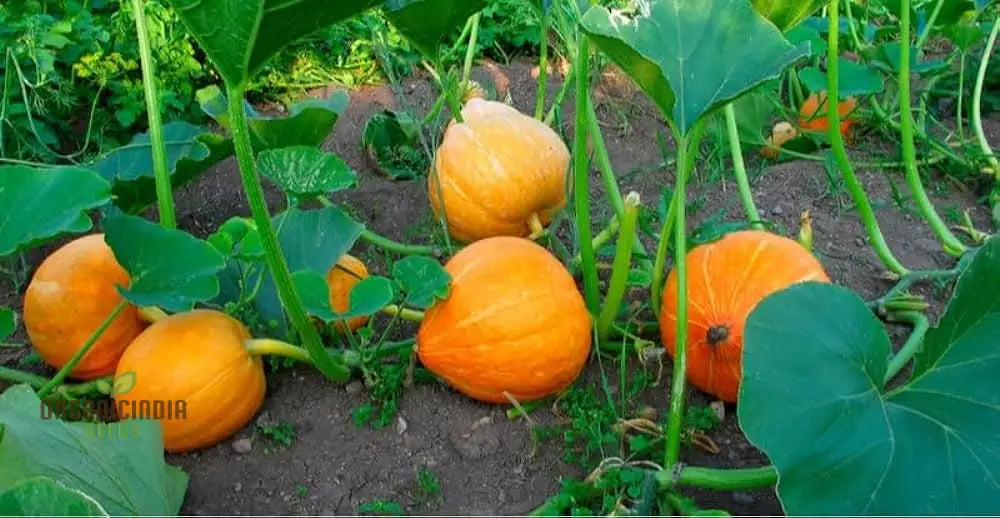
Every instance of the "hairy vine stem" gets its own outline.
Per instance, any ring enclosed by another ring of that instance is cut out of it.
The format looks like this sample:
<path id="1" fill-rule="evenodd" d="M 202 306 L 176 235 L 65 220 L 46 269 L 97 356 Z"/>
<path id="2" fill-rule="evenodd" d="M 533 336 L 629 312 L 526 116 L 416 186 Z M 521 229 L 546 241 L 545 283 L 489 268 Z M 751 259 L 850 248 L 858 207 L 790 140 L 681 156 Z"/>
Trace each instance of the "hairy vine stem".
<path id="1" fill-rule="evenodd" d="M 295 288 L 287 262 L 282 253 L 266 203 L 262 186 L 257 174 L 246 115 L 243 108 L 245 85 L 227 86 L 229 112 L 236 155 L 244 187 L 250 206 L 250 210 L 259 233 L 266 263 L 273 277 L 281 302 L 310 355 L 314 364 L 329 380 L 342 383 L 350 379 L 350 371 L 339 358 L 332 358 L 324 349 L 320 335 L 307 315 L 301 299 Z"/>

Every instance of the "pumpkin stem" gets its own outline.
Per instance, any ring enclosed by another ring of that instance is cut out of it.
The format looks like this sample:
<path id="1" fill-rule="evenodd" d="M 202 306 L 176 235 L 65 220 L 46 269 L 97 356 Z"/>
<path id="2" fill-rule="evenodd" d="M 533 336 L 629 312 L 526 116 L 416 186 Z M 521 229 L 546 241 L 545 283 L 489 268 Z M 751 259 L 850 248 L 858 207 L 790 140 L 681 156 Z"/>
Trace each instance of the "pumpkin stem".
<path id="1" fill-rule="evenodd" d="M 529 227 L 531 232 L 528 238 L 532 240 L 536 240 L 545 234 L 545 229 L 541 222 L 539 214 L 536 212 L 531 215 L 528 221 Z"/>
<path id="2" fill-rule="evenodd" d="M 710 346 L 717 346 L 729 338 L 729 328 L 725 325 L 712 325 L 706 333 L 706 338 Z"/>
<path id="3" fill-rule="evenodd" d="M 150 323 L 155 323 L 168 317 L 170 315 L 156 306 L 150 306 L 144 307 L 138 309 L 139 316 L 144 320 Z"/>
<path id="4" fill-rule="evenodd" d="M 395 316 L 413 322 L 421 322 L 425 315 L 422 311 L 406 308 L 402 308 L 394 304 L 391 304 L 386 306 L 381 310 L 388 315 Z"/>

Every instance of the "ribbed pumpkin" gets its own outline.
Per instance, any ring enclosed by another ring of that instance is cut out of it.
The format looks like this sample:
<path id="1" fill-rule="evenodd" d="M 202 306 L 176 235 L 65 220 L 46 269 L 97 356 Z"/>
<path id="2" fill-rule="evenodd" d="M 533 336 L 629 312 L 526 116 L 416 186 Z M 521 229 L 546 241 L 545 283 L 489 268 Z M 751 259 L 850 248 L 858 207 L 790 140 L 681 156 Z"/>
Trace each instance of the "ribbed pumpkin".
<path id="1" fill-rule="evenodd" d="M 260 358 L 249 354 L 243 343 L 252 336 L 241 322 L 226 314 L 215 310 L 197 309 L 175 314 L 154 323 L 135 339 L 120 360 L 115 376 L 135 372 L 135 384 L 132 389 L 114 396 L 121 418 L 161 417 L 165 450 L 172 452 L 183 452 L 213 445 L 230 436 L 247 424 L 263 403 L 265 392 L 265 372 Z M 173 415 L 152 416 L 142 405 L 152 405 L 156 403 L 175 408 Z M 184 415 L 178 415 L 179 401 L 183 401 Z"/>
<path id="2" fill-rule="evenodd" d="M 591 344 L 591 320 L 575 281 L 562 264 L 549 251 L 528 239 L 513 237 L 494 237 L 478 241 L 461 250 L 444 267 L 453 278 L 449 296 L 429 309 L 419 329 L 417 338 L 418 356 L 423 365 L 459 391 L 477 400 L 495 403 L 506 403 L 505 391 L 521 403 L 541 398 L 560 392 L 578 377 L 587 360 Z"/>
<path id="3" fill-rule="evenodd" d="M 428 175 L 428 193 L 432 209 L 437 217 L 446 212 L 449 232 L 455 239 L 468 243 L 480 239 L 497 236 L 526 236 L 550 223 L 552 218 L 566 203 L 566 182 L 570 153 L 557 133 L 543 123 L 503 103 L 472 97 L 462 109 L 463 122 L 450 124 L 436 153 L 432 174 Z"/>
<path id="4" fill-rule="evenodd" d="M 740 231 L 728 234 L 718 241 L 694 247 L 687 255 L 688 275 L 687 374 L 690 382 L 703 391 L 729 402 L 736 402 L 741 376 L 741 359 L 745 321 L 757 304 L 767 296 L 794 284 L 807 281 L 830 282 L 820 262 L 795 240 L 764 231 Z M 669 354 L 673 357 L 676 349 L 677 278 L 673 270 L 668 277 L 663 294 L 660 324 L 661 337 Z M 789 344 L 789 354 L 795 354 L 795 344 Z"/>
<path id="5" fill-rule="evenodd" d="M 349 309 L 350 291 L 361 280 L 368 277 L 369 273 L 364 263 L 350 254 L 344 254 L 338 261 L 335 266 L 331 267 L 326 276 L 329 292 L 329 302 L 333 310 L 342 313 Z M 366 324 L 369 316 L 360 316 L 346 320 L 346 329 L 344 321 L 335 322 L 335 328 L 341 331 L 348 329 L 355 330 Z"/>
<path id="6" fill-rule="evenodd" d="M 103 234 L 92 234 L 74 240 L 57 249 L 42 262 L 33 275 L 24 297 L 24 324 L 31 343 L 45 362 L 57 369 L 65 365 L 122 300 L 116 286 L 129 287 L 130 277 L 117 261 Z M 111 323 L 71 372 L 70 377 L 83 381 L 112 374 L 122 353 L 129 344 L 146 326 L 135 307 L 129 303 Z"/>
<path id="7" fill-rule="evenodd" d="M 799 111 L 799 124 L 802 129 L 818 132 L 827 132 L 829 127 L 829 121 L 826 115 L 828 108 L 826 101 L 827 97 L 826 92 L 811 94 L 805 101 Z M 850 97 L 838 103 L 838 113 L 841 119 L 840 128 L 841 135 L 848 137 L 851 128 L 856 122 L 853 117 L 847 117 L 856 107 L 857 103 L 855 97 Z"/>

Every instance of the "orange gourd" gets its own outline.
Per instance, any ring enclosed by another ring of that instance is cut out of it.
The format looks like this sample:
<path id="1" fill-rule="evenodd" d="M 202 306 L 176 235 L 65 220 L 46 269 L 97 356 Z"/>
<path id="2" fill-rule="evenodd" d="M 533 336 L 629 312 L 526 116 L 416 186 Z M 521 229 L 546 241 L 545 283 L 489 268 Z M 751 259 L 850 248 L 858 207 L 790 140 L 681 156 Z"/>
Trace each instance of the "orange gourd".
<path id="1" fill-rule="evenodd" d="M 827 132 L 830 124 L 826 115 L 828 109 L 826 91 L 819 94 L 813 93 L 807 98 L 799 110 L 799 124 L 801 128 L 809 131 L 820 132 Z M 849 97 L 838 104 L 838 113 L 841 119 L 840 128 L 841 135 L 847 137 L 856 120 L 847 116 L 856 109 L 857 103 L 855 97 Z"/>
<path id="2" fill-rule="evenodd" d="M 116 377 L 133 371 L 135 384 L 130 390 L 114 396 L 120 418 L 158 418 L 163 428 L 164 448 L 170 452 L 183 452 L 213 445 L 230 436 L 247 424 L 263 403 L 265 392 L 265 373 L 260 356 L 251 356 L 244 343 L 252 337 L 243 323 L 226 314 L 215 310 L 197 309 L 163 318 L 150 326 L 132 342 L 119 362 Z"/>
<path id="3" fill-rule="evenodd" d="M 368 277 L 369 273 L 364 263 L 350 254 L 344 254 L 332 268 L 327 272 L 326 279 L 329 290 L 329 301 L 332 309 L 337 312 L 344 313 L 349 309 L 350 291 L 361 280 Z M 343 333 L 348 329 L 352 331 L 357 329 L 366 324 L 369 316 L 359 316 L 346 320 L 346 327 L 344 321 L 335 321 L 335 328 Z"/>
<path id="4" fill-rule="evenodd" d="M 570 156 L 568 148 L 556 132 L 543 123 L 503 103 L 472 97 L 462 109 L 463 123 L 449 123 L 435 157 L 432 174 L 428 175 L 428 193 L 432 209 L 438 218 L 445 212 L 450 235 L 466 243 L 489 237 L 538 235 L 566 203 L 566 181 Z"/>
<path id="5" fill-rule="evenodd" d="M 830 282 L 820 262 L 800 244 L 791 239 L 764 231 L 740 231 L 728 234 L 718 241 L 693 248 L 687 255 L 688 273 L 687 375 L 690 382 L 703 391 L 728 402 L 736 402 L 740 382 L 744 324 L 751 311 L 767 296 L 794 284 L 807 281 Z M 663 294 L 660 324 L 661 337 L 668 353 L 674 357 L 676 344 L 677 280 L 673 270 L 668 277 Z"/>
<path id="6" fill-rule="evenodd" d="M 102 234 L 91 234 L 74 240 L 57 249 L 44 260 L 34 273 L 24 296 L 24 324 L 31 343 L 42 359 L 54 368 L 60 368 L 69 361 L 123 299 L 116 286 L 129 287 L 130 275 L 120 266 Z M 127 304 L 69 374 L 73 379 L 88 380 L 112 374 L 124 349 L 147 326 L 133 305 Z"/>
<path id="7" fill-rule="evenodd" d="M 798 134 L 797 130 L 789 123 L 785 121 L 781 121 L 773 126 L 771 135 L 766 139 L 765 146 L 760 149 L 760 154 L 766 158 L 773 159 L 777 157 L 779 153 L 779 149 L 786 143 L 795 138 Z"/>
<path id="8" fill-rule="evenodd" d="M 449 296 L 431 307 L 426 313 L 418 332 L 417 341 L 418 356 L 422 364 L 457 390 L 477 400 L 495 403 L 508 403 L 504 392 L 521 402 L 542 398 L 560 392 L 577 378 L 585 365 L 591 346 L 591 320 L 575 281 L 566 269 L 549 251 L 528 239 L 502 236 L 480 240 L 461 250 L 444 267 L 452 277 Z"/>

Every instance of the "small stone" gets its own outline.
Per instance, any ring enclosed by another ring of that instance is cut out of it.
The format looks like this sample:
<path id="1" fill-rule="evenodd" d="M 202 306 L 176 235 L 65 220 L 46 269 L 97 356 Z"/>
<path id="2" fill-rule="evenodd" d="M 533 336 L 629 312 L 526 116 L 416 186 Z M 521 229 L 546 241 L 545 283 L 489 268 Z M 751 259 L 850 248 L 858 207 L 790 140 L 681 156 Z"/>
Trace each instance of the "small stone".
<path id="1" fill-rule="evenodd" d="M 260 414 L 256 420 L 256 425 L 263 428 L 268 427 L 275 426 L 277 423 L 271 415 L 269 411 L 265 410 Z"/>
<path id="2" fill-rule="evenodd" d="M 776 205 L 776 206 L 772 208 L 771 213 L 774 215 L 779 215 L 783 214 L 783 209 L 780 205 Z"/>
<path id="3" fill-rule="evenodd" d="M 407 421 L 401 416 L 397 416 L 396 426 L 396 430 L 398 435 L 403 435 L 407 431 L 408 425 Z"/>
<path id="4" fill-rule="evenodd" d="M 364 387 L 363 382 L 355 380 L 351 382 L 346 385 L 345 390 L 348 394 L 356 395 L 361 393 Z"/>
<path id="5" fill-rule="evenodd" d="M 239 492 L 242 490 L 242 485 L 240 482 L 236 482 L 233 486 L 233 491 L 238 493 Z"/>
<path id="6" fill-rule="evenodd" d="M 472 430 L 475 430 L 484 426 L 487 426 L 493 423 L 493 418 L 490 416 L 484 416 L 474 423 L 471 427 Z"/>
<path id="7" fill-rule="evenodd" d="M 725 405 L 723 401 L 717 400 L 710 403 L 710 407 L 714 412 L 720 423 L 725 422 L 726 413 L 725 409 Z"/>
<path id="8" fill-rule="evenodd" d="M 855 240 L 855 244 L 860 247 L 860 246 L 864 246 L 864 240 L 861 238 L 856 238 Z"/>
<path id="9" fill-rule="evenodd" d="M 240 454 L 244 454 L 248 453 L 252 451 L 252 440 L 249 438 L 243 438 L 235 440 L 232 444 L 232 448 L 236 453 Z"/>
<path id="10" fill-rule="evenodd" d="M 755 503 L 756 499 L 751 495 L 747 493 L 743 492 L 734 492 L 731 497 L 734 502 L 738 504 L 747 505 L 751 505 Z"/>
<path id="11" fill-rule="evenodd" d="M 335 510 L 331 508 L 329 508 L 321 511 L 320 516 L 332 517 L 336 517 L 337 516 Z"/>

